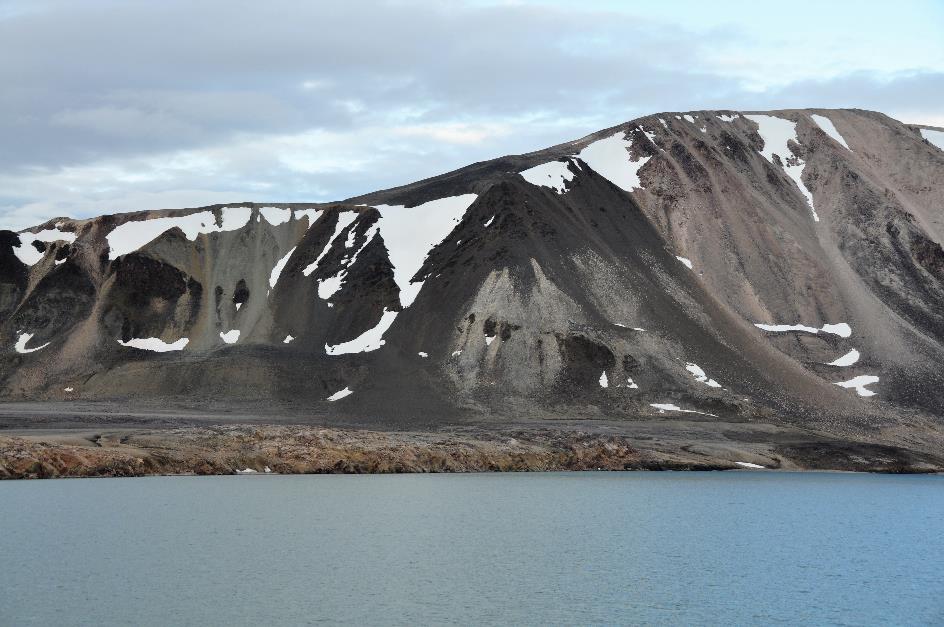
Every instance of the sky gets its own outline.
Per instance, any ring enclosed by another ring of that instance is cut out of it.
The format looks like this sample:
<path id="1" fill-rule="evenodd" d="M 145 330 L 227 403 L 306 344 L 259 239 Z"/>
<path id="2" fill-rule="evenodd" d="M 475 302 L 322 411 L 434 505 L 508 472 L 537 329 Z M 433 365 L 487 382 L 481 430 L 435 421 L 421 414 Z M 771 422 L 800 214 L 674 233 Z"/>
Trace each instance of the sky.
<path id="1" fill-rule="evenodd" d="M 749 110 L 804 107 L 856 107 L 882 111 L 902 121 L 944 126 L 944 1 L 793 1 L 585 0 L 454 1 L 265 0 L 0 0 L 0 228 L 20 229 L 60 216 L 79 218 L 114 212 L 238 202 L 332 201 L 411 182 L 482 160 L 541 149 L 650 113 L 710 109 Z"/>

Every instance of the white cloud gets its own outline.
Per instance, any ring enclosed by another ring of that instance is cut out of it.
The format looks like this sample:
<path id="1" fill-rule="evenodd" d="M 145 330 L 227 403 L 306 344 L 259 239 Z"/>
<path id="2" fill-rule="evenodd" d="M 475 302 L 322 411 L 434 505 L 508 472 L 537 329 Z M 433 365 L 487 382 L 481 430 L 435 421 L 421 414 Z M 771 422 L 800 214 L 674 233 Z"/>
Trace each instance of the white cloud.
<path id="1" fill-rule="evenodd" d="M 356 11 L 346 2 L 299 3 L 289 0 L 233 6 L 223 0 L 129 3 L 40 0 L 5 5 L 0 15 L 0 224 L 23 226 L 65 213 L 78 217 L 110 211 L 240 200 L 309 201 L 341 199 L 423 178 L 485 159 L 539 149 L 655 111 L 712 108 L 750 109 L 849 106 L 883 110 L 907 121 L 944 125 L 944 43 L 933 34 L 942 12 L 897 5 L 849 8 L 849 4 L 797 0 L 789 5 L 762 6 L 743 0 L 719 4 L 682 0 L 677 3 L 544 0 L 471 0 L 448 4 L 417 0 L 389 2 L 365 0 Z M 219 28 L 219 15 L 227 15 L 226 28 Z"/>
<path id="2" fill-rule="evenodd" d="M 440 142 L 452 144 L 477 144 L 487 139 L 499 137 L 508 135 L 511 131 L 508 125 L 495 123 L 476 124 L 458 123 L 440 123 L 436 124 L 427 124 L 403 126 L 394 128 L 393 133 L 400 136 L 425 138 Z"/>

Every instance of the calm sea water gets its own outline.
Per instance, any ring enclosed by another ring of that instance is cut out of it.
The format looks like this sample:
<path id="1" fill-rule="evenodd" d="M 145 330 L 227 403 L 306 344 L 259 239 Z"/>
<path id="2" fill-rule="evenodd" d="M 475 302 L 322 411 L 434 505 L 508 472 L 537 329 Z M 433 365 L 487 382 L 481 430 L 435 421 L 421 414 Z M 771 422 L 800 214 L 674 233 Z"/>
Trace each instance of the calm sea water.
<path id="1" fill-rule="evenodd" d="M 737 473 L 584 473 L 368 476 L 277 476 L 68 480 L 0 483 L 0 624 L 244 625 L 333 623 L 384 624 L 943 624 L 944 612 L 944 477 L 741 472 Z"/>

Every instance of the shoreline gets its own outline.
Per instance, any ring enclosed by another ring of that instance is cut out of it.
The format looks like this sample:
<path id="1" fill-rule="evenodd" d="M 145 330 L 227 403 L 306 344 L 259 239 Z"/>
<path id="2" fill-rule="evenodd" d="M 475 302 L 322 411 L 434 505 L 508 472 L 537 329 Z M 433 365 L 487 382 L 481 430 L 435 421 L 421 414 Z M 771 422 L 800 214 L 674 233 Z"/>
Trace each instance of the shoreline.
<path id="1" fill-rule="evenodd" d="M 782 442 L 728 441 L 693 443 L 688 432 L 670 434 L 659 441 L 644 434 L 618 434 L 548 427 L 508 429 L 464 427 L 402 432 L 334 427 L 228 424 L 156 429 L 121 429 L 33 431 L 22 434 L 0 431 L 0 479 L 237 475 L 237 471 L 254 470 L 246 475 L 286 474 L 379 474 L 584 471 L 827 471 L 896 474 L 934 474 L 944 472 L 944 463 L 927 455 L 878 444 L 824 440 L 808 436 L 805 441 Z"/>

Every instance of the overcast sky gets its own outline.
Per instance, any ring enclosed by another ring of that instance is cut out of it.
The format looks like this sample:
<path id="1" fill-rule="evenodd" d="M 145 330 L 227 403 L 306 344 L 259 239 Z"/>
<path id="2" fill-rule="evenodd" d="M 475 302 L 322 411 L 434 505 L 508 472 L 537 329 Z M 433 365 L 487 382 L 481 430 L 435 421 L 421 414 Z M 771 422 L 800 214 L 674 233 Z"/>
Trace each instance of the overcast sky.
<path id="1" fill-rule="evenodd" d="M 414 181 L 484 159 L 538 149 L 652 112 L 721 108 L 856 107 L 880 110 L 902 120 L 944 126 L 944 3 L 937 1 L 624 1 L 429 1 L 147 0 L 0 0 L 0 228 L 23 228 L 57 216 L 85 217 L 111 212 L 241 201 L 330 201 Z"/>

